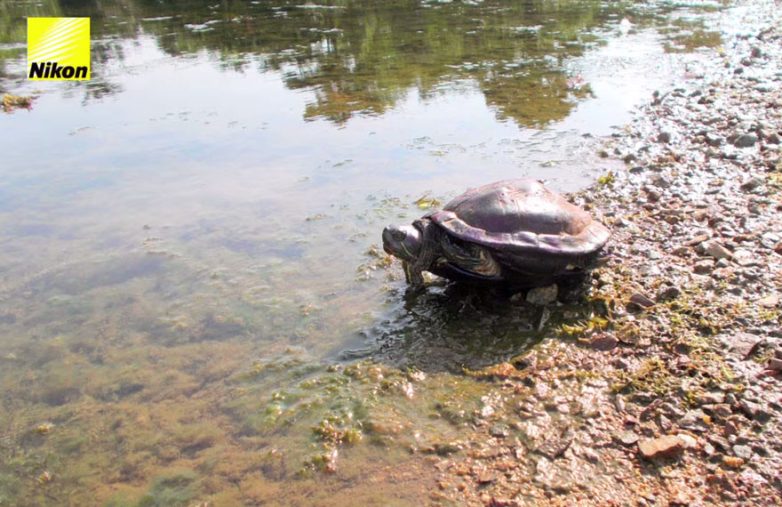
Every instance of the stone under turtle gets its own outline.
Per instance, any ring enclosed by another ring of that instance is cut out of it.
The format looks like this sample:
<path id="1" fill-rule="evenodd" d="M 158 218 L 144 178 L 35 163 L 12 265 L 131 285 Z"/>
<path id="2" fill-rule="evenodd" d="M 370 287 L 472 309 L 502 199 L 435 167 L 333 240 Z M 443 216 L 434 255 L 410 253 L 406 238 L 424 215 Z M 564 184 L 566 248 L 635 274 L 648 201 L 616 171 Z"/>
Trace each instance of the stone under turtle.
<path id="1" fill-rule="evenodd" d="M 452 280 L 494 283 L 506 283 L 519 287 L 536 287 L 582 276 L 593 266 L 610 235 L 609 230 L 583 210 L 535 180 L 521 179 L 496 182 L 469 190 L 451 201 L 441 210 L 430 212 L 409 225 L 385 227 L 382 237 L 385 251 L 403 261 L 407 282 L 414 287 L 423 285 L 422 271 L 427 271 Z"/>

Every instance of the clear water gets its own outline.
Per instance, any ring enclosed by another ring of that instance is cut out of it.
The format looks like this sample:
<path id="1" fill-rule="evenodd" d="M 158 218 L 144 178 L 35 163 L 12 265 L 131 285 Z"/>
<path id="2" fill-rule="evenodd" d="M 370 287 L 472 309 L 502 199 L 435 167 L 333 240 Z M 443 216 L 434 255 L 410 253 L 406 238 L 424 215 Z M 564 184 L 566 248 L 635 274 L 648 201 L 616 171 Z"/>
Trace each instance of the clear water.
<path id="1" fill-rule="evenodd" d="M 632 107 L 681 73 L 681 54 L 720 44 L 718 33 L 709 28 L 721 5 L 579 1 L 402 1 L 307 3 L 272 1 L 8 1 L 0 4 L 0 90 L 35 97 L 33 108 L 0 115 L 0 505 L 188 505 L 273 504 L 418 503 L 432 474 L 424 458 L 408 449 L 457 436 L 461 427 L 443 415 L 451 401 L 473 408 L 485 388 L 459 372 L 515 356 L 540 340 L 534 315 L 504 299 L 439 285 L 417 299 L 405 295 L 400 269 L 378 250 L 383 225 L 410 221 L 424 212 L 415 202 L 422 197 L 444 201 L 471 186 L 499 179 L 533 176 L 564 192 L 582 188 L 611 167 L 595 156 L 594 141 L 628 120 Z M 91 16 L 93 80 L 87 83 L 35 83 L 25 81 L 25 16 Z M 319 430 L 323 420 L 362 437 L 356 444 Z"/>

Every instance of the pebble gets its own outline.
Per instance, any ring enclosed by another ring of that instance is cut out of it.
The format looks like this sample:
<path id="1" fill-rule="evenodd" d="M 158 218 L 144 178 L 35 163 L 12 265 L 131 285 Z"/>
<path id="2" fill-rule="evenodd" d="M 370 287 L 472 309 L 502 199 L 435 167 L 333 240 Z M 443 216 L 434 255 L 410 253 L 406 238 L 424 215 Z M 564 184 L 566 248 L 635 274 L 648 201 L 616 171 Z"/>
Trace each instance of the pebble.
<path id="1" fill-rule="evenodd" d="M 743 134 L 738 136 L 733 143 L 735 147 L 742 148 L 746 148 L 754 146 L 758 139 L 754 134 Z"/>
<path id="2" fill-rule="evenodd" d="M 733 450 L 734 455 L 745 460 L 745 461 L 749 461 L 752 457 L 753 453 L 752 449 L 748 446 L 744 445 L 734 445 Z"/>
<path id="3" fill-rule="evenodd" d="M 775 358 L 770 358 L 766 366 L 767 369 L 775 371 L 782 371 L 782 359 L 781 359 L 774 357 Z"/>
<path id="4" fill-rule="evenodd" d="M 707 133 L 705 136 L 705 140 L 708 145 L 713 147 L 717 147 L 721 146 L 724 142 L 724 138 L 720 136 L 713 133 Z"/>
<path id="5" fill-rule="evenodd" d="M 756 420 L 760 422 L 766 422 L 771 416 L 771 414 L 763 408 L 760 404 L 745 400 L 740 401 L 740 407 L 743 413 L 752 419 Z"/>
<path id="6" fill-rule="evenodd" d="M 698 396 L 697 399 L 698 404 L 702 405 L 709 404 L 721 404 L 725 402 L 725 397 L 724 393 L 718 392 L 706 392 L 708 393 L 703 393 Z"/>
<path id="7" fill-rule="evenodd" d="M 739 355 L 742 359 L 746 360 L 754 353 L 758 346 L 763 340 L 758 335 L 742 332 L 731 334 L 719 335 L 718 339 L 727 345 L 729 350 L 734 353 Z"/>
<path id="8" fill-rule="evenodd" d="M 648 308 L 653 307 L 655 303 L 650 299 L 646 296 L 640 293 L 634 293 L 630 298 L 630 302 L 635 304 L 643 308 Z"/>
<path id="9" fill-rule="evenodd" d="M 721 259 L 728 258 L 732 257 L 732 253 L 720 243 L 717 241 L 710 241 L 703 244 L 704 253 L 716 259 Z"/>
<path id="10" fill-rule="evenodd" d="M 659 303 L 673 300 L 677 298 L 681 295 L 681 291 L 678 287 L 674 286 L 672 287 L 667 287 L 659 291 L 656 297 L 656 301 Z"/>
<path id="11" fill-rule="evenodd" d="M 617 436 L 617 440 L 626 446 L 630 446 L 635 444 L 639 441 L 639 436 L 635 433 L 631 431 L 623 431 Z"/>
<path id="12" fill-rule="evenodd" d="M 711 272 L 714 267 L 714 260 L 702 260 L 695 263 L 693 267 L 693 271 L 697 274 L 707 274 Z"/>
<path id="13" fill-rule="evenodd" d="M 589 346 L 594 349 L 604 351 L 612 350 L 614 348 L 618 345 L 618 340 L 613 334 L 605 333 L 601 333 L 592 337 L 589 342 Z"/>
<path id="14" fill-rule="evenodd" d="M 679 455 L 685 449 L 685 442 L 677 436 L 671 435 L 667 435 L 658 438 L 642 440 L 638 444 L 640 455 L 644 458 L 649 460 L 664 457 L 674 457 Z"/>
<path id="15" fill-rule="evenodd" d="M 748 192 L 755 190 L 763 185 L 763 180 L 758 177 L 752 177 L 740 185 L 741 190 Z"/>

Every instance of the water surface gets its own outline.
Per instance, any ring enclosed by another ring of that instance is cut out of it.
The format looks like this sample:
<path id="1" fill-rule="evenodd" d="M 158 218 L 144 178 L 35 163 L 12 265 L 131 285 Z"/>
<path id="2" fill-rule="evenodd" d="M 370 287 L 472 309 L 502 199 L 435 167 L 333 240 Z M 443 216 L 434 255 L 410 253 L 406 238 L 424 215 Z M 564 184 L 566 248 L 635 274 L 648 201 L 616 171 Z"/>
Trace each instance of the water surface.
<path id="1" fill-rule="evenodd" d="M 684 76 L 683 61 L 720 43 L 713 25 L 722 5 L 580 1 L 201 2 L 19 0 L 0 5 L 0 90 L 37 96 L 32 109 L 0 115 L 0 485 L 0 505 L 159 505 L 313 504 L 416 504 L 428 490 L 433 472 L 416 450 L 460 436 L 460 414 L 479 408 L 484 387 L 460 372 L 515 356 L 540 340 L 538 314 L 505 298 L 439 285 L 417 299 L 405 294 L 400 269 L 379 250 L 380 231 L 388 222 L 408 222 L 425 211 L 417 202 L 444 201 L 471 186 L 503 178 L 534 177 L 563 192 L 583 187 L 613 166 L 594 155 L 596 139 L 629 120 L 631 110 L 659 86 Z M 93 80 L 84 84 L 25 81 L 25 16 L 91 16 Z"/>

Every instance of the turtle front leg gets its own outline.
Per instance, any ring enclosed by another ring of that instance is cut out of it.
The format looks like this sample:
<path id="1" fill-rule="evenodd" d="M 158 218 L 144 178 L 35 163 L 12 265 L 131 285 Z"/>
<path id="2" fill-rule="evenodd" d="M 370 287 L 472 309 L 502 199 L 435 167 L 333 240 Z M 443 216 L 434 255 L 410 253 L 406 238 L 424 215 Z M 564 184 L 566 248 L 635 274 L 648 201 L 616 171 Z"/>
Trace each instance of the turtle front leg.
<path id="1" fill-rule="evenodd" d="M 420 270 L 414 268 L 412 264 L 408 262 L 403 262 L 403 269 L 405 273 L 406 282 L 413 288 L 421 288 L 424 284 L 424 280 L 422 274 Z"/>

